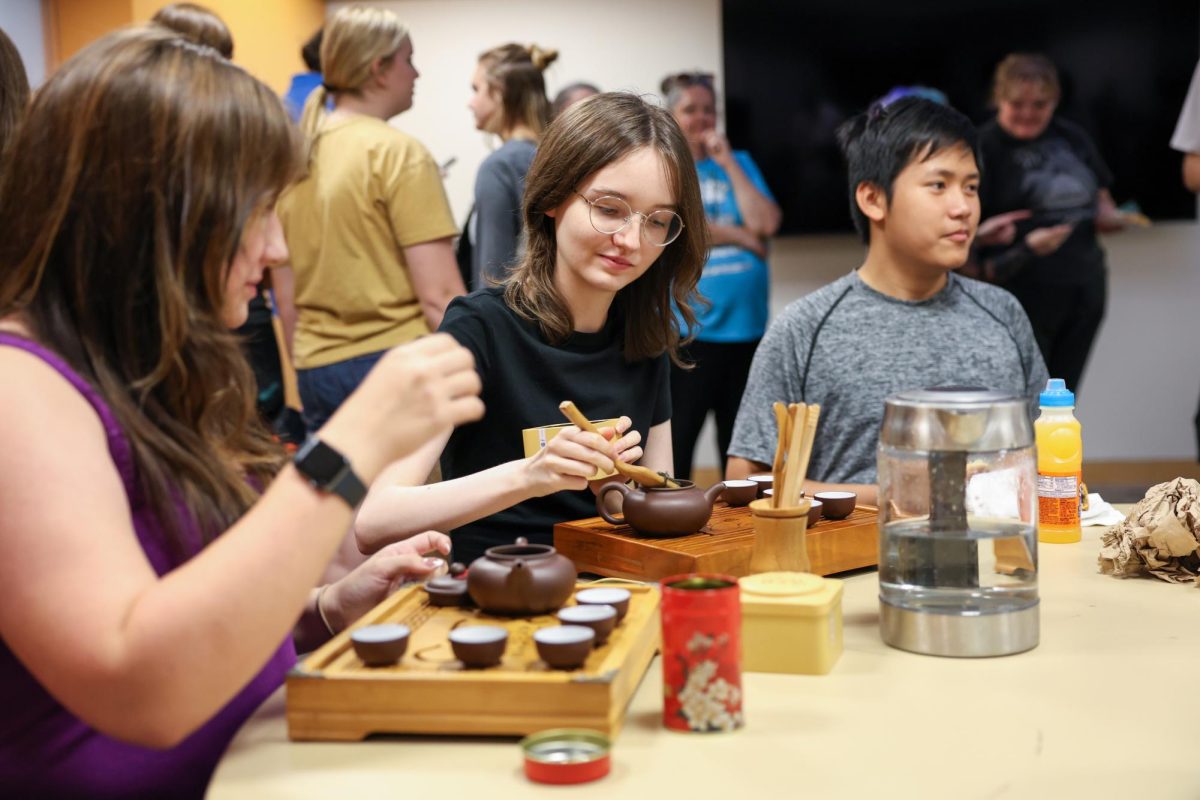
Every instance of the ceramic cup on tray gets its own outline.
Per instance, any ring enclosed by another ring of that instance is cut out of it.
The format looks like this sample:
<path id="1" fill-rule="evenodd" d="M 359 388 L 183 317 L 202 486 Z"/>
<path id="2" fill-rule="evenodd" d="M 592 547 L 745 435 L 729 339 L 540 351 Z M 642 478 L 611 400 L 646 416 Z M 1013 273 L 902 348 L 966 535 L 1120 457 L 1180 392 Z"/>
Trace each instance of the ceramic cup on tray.
<path id="1" fill-rule="evenodd" d="M 721 497 L 729 506 L 740 507 L 745 506 L 758 497 L 758 482 L 747 479 L 745 480 L 724 480 L 725 488 L 722 492 Z"/>
<path id="2" fill-rule="evenodd" d="M 849 491 L 827 491 L 814 494 L 814 499 L 821 501 L 823 505 L 823 515 L 825 519 L 838 520 L 843 519 L 851 514 L 856 506 L 857 494 Z"/>

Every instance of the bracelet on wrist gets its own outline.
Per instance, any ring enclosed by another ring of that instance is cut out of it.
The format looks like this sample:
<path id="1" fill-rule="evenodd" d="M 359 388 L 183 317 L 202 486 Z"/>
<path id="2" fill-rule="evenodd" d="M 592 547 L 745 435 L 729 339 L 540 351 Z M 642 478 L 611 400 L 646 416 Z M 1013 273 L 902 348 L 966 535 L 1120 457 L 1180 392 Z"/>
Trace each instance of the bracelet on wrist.
<path id="1" fill-rule="evenodd" d="M 316 610 L 319 617 L 324 625 L 330 636 L 336 636 L 337 632 L 335 631 L 327 618 L 321 602 L 325 592 L 330 586 L 330 584 L 324 584 L 318 590 L 315 603 Z"/>

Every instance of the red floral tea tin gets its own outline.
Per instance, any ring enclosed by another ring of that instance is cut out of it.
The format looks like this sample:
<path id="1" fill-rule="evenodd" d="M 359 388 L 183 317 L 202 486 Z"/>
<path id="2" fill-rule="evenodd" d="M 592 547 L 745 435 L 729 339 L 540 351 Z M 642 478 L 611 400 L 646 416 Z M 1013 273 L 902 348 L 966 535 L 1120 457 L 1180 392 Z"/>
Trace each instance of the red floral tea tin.
<path id="1" fill-rule="evenodd" d="M 662 580 L 662 654 L 664 697 L 663 721 L 667 729 L 697 732 L 715 732 L 736 730 L 744 724 L 741 678 L 741 622 L 740 591 L 736 578 L 721 575 L 691 574 L 674 576 Z"/>

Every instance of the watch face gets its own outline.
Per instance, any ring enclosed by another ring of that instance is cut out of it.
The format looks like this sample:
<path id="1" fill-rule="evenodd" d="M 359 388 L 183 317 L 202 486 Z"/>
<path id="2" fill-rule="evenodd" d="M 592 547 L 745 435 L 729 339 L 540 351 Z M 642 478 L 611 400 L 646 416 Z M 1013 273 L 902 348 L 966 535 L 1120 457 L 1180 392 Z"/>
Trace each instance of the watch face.
<path id="1" fill-rule="evenodd" d="M 344 466 L 345 460 L 338 452 L 322 442 L 314 439 L 307 444 L 297 459 L 298 465 L 309 476 L 322 481 L 331 481 Z"/>

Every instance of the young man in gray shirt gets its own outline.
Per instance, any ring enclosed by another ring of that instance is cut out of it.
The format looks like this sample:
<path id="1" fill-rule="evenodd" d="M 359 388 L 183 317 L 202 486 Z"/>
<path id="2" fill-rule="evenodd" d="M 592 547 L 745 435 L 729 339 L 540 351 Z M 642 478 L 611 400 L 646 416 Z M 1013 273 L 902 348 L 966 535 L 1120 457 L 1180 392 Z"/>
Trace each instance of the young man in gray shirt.
<path id="1" fill-rule="evenodd" d="M 838 133 L 848 165 L 852 217 L 869 250 L 861 268 L 789 305 L 771 325 L 756 352 L 729 449 L 726 477 L 732 479 L 768 469 L 774 455 L 777 434 L 772 402 L 820 403 L 821 415 L 805 485 L 807 492 L 842 489 L 858 492 L 860 503 L 876 503 L 876 450 L 885 397 L 904 390 L 950 385 L 984 387 L 1033 398 L 1049 377 L 1028 320 L 1017 300 L 1008 291 L 954 274 L 967 260 L 980 218 L 978 145 L 973 125 L 960 112 L 927 100 L 907 97 L 884 108 L 878 106 L 845 124 Z"/>

